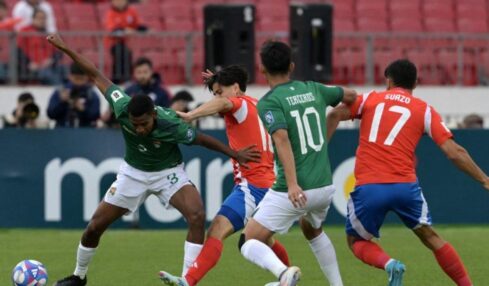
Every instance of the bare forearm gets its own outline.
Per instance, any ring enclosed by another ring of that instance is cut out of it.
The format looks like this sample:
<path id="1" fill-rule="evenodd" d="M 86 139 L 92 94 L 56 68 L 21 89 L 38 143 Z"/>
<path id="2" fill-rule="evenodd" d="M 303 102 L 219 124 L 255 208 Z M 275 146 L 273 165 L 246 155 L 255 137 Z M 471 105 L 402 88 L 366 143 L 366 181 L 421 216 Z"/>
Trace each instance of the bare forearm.
<path id="1" fill-rule="evenodd" d="M 482 184 L 488 180 L 487 176 L 473 160 L 465 149 L 462 148 L 458 150 L 458 155 L 451 158 L 450 159 L 454 164 L 456 166 L 461 170 Z"/>
<path id="2" fill-rule="evenodd" d="M 216 114 L 216 113 L 223 112 L 230 110 L 232 108 L 232 104 L 226 99 L 214 99 L 208 102 L 207 102 L 195 109 L 190 112 L 189 113 L 191 120 L 194 120 L 203 117 Z"/>
<path id="3" fill-rule="evenodd" d="M 194 142 L 195 145 L 200 145 L 208 149 L 210 149 L 224 154 L 232 158 L 236 158 L 237 157 L 237 153 L 229 147 L 224 144 L 220 141 L 208 135 L 202 133 L 198 133 L 196 140 Z"/>
<path id="4" fill-rule="evenodd" d="M 335 132 L 339 124 L 340 119 L 338 118 L 340 117 L 336 116 L 335 115 L 330 113 L 327 117 L 327 138 L 329 142 Z"/>
<path id="5" fill-rule="evenodd" d="M 62 49 L 62 53 L 63 52 L 71 58 L 76 64 L 80 66 L 83 70 L 91 79 L 95 79 L 100 73 L 94 64 L 82 55 L 75 51 L 67 47 L 66 47 Z"/>

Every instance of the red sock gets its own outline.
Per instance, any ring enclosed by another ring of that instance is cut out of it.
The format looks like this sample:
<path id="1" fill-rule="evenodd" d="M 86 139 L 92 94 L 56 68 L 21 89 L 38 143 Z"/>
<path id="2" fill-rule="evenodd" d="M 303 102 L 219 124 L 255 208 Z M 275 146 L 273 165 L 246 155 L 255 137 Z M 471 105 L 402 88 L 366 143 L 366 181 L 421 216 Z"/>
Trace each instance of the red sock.
<path id="1" fill-rule="evenodd" d="M 467 272 L 462 261 L 454 248 L 448 242 L 439 249 L 433 252 L 439 264 L 445 273 L 459 286 L 471 286 L 472 284 Z"/>
<path id="2" fill-rule="evenodd" d="M 384 251 L 380 246 L 373 242 L 369 241 L 362 240 L 354 242 L 353 247 L 353 252 L 355 256 L 365 263 L 380 269 L 385 269 L 386 263 L 390 260 L 390 256 L 386 253 Z"/>
<path id="3" fill-rule="evenodd" d="M 211 237 L 206 240 L 200 253 L 193 265 L 188 271 L 185 277 L 190 286 L 194 286 L 216 265 L 220 258 L 222 253 L 223 245 L 221 241 L 217 239 Z"/>
<path id="4" fill-rule="evenodd" d="M 284 246 L 277 240 L 275 240 L 275 241 L 271 248 L 273 251 L 277 256 L 286 266 L 290 266 L 290 262 L 289 259 L 288 254 Z"/>

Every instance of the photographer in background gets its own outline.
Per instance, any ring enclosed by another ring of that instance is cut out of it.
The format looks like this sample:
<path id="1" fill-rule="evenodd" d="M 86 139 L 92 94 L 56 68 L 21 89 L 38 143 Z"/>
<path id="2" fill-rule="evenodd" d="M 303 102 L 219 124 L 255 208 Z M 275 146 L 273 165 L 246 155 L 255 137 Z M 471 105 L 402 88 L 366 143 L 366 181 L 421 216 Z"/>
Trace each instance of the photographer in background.
<path id="1" fill-rule="evenodd" d="M 34 103 L 34 98 L 31 93 L 27 92 L 20 94 L 17 101 L 17 105 L 13 112 L 9 115 L 2 117 L 4 128 L 35 128 L 46 127 L 44 126 L 39 126 L 38 119 L 40 111 L 38 106 Z"/>
<path id="2" fill-rule="evenodd" d="M 83 71 L 80 67 L 73 63 L 70 68 L 70 73 L 68 76 L 68 81 L 64 86 L 53 93 L 50 99 L 48 109 L 47 111 L 48 117 L 56 121 L 56 127 L 96 127 L 96 122 L 100 115 L 100 101 L 98 95 L 93 88 L 88 76 Z"/>

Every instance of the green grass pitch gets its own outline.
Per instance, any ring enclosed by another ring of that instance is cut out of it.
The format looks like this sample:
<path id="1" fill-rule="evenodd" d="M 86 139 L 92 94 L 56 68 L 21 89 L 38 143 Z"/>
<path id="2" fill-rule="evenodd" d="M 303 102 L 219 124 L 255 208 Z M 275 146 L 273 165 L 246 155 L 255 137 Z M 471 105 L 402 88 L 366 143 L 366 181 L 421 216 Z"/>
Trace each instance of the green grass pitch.
<path id="1" fill-rule="evenodd" d="M 88 277 L 90 286 L 109 286 L 113 285 L 136 286 L 161 285 L 156 273 L 162 269 L 175 273 L 180 273 L 185 234 L 183 230 L 140 231 L 126 230 L 109 230 L 102 239 L 101 244 L 90 266 Z M 10 285 L 10 272 L 16 263 L 27 258 L 36 259 L 44 263 L 48 270 L 50 286 L 56 280 L 72 273 L 75 262 L 76 250 L 82 230 L 45 230 L 1 229 L 0 234 L 0 285 Z M 421 285 L 440 286 L 453 285 L 438 266 L 431 252 L 426 249 L 409 230 L 399 226 L 388 226 L 383 228 L 381 242 L 386 251 L 406 264 L 405 285 Z M 440 226 L 436 229 L 447 240 L 451 242 L 458 251 L 467 267 L 475 285 L 489 285 L 487 262 L 489 258 L 489 245 L 486 240 L 489 235 L 489 226 L 460 226 L 456 227 Z M 206 286 L 249 286 L 262 285 L 275 279 L 271 274 L 246 261 L 237 250 L 238 235 L 234 235 L 226 241 L 223 256 L 216 268 L 207 275 L 199 285 Z M 325 226 L 325 230 L 332 239 L 336 249 L 344 284 L 353 286 L 386 285 L 386 276 L 384 272 L 363 264 L 352 256 L 346 245 L 343 228 L 338 226 L 332 227 Z M 323 276 L 307 244 L 298 229 L 294 229 L 286 236 L 276 236 L 286 245 L 293 264 L 301 267 L 303 275 L 300 286 L 328 285 Z"/>

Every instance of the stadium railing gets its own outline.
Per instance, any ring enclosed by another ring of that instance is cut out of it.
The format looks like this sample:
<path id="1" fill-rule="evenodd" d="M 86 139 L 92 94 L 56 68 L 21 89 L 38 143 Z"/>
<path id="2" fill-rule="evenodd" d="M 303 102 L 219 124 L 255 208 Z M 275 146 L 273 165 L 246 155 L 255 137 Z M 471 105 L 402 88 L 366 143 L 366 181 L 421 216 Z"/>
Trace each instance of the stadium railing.
<path id="1" fill-rule="evenodd" d="M 333 57 L 333 82 L 340 84 L 368 85 L 383 84 L 383 70 L 388 63 L 397 58 L 409 58 L 417 64 L 419 71 L 420 84 L 433 85 L 485 85 L 489 83 L 489 34 L 417 33 L 347 33 L 343 32 L 334 34 Z M 161 73 L 166 84 L 191 84 L 201 83 L 200 74 L 204 65 L 204 42 L 202 33 L 194 32 L 150 32 L 128 36 L 126 42 L 132 53 L 132 61 L 143 55 L 152 60 L 156 71 Z M 20 64 L 18 44 L 28 37 L 42 37 L 46 35 L 31 33 L 16 33 L 0 32 L 0 81 L 10 84 L 25 83 L 35 83 L 37 79 Z M 112 59 L 106 41 L 110 34 L 103 32 L 81 31 L 59 32 L 70 46 L 93 60 L 108 75 L 112 75 Z M 270 37 L 286 40 L 289 35 L 285 32 L 257 32 L 255 50 L 256 54 L 262 42 Z M 63 69 L 71 62 L 65 57 L 60 57 L 57 62 Z M 263 84 L 263 78 L 258 77 L 258 82 Z"/>

